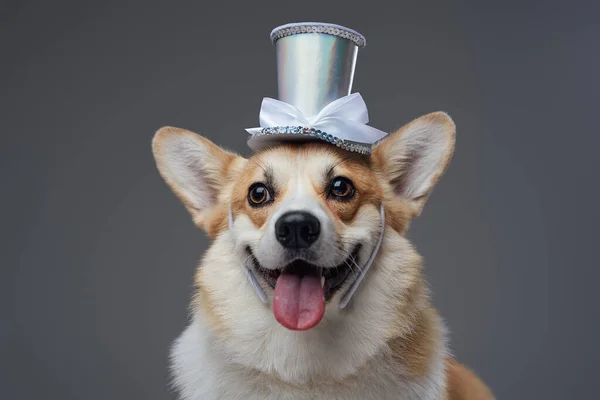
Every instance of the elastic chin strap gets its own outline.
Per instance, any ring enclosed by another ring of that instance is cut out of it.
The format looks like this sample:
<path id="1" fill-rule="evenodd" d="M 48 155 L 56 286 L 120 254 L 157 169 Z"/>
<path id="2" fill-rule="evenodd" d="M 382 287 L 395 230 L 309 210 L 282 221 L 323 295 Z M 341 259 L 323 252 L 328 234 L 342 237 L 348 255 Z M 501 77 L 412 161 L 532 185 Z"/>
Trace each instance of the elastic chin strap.
<path id="1" fill-rule="evenodd" d="M 259 298 L 263 304 L 267 304 L 267 298 L 262 288 L 259 284 L 254 273 L 249 266 L 245 262 L 244 266 L 248 279 L 255 290 Z M 232 232 L 233 224 L 233 219 L 232 214 L 231 205 L 230 203 L 228 213 L 228 227 L 230 232 Z"/>
<path id="2" fill-rule="evenodd" d="M 347 305 L 357 290 L 358 287 L 363 280 L 377 255 L 381 245 L 384 233 L 385 225 L 385 217 L 384 208 L 382 204 L 380 207 L 381 229 L 375 246 L 369 258 L 361 270 L 359 274 L 342 298 L 339 305 L 340 309 L 344 309 Z M 257 295 L 263 304 L 267 304 L 267 298 L 262 288 L 259 284 L 254 273 L 248 265 L 244 264 L 247 276 Z M 230 204 L 228 212 L 228 224 L 229 230 L 231 233 L 233 226 L 233 220 L 231 206 Z"/>
<path id="3" fill-rule="evenodd" d="M 381 229 L 375 246 L 369 258 L 361 270 L 359 274 L 342 298 L 339 305 L 340 309 L 344 309 L 348 304 L 352 297 L 356 292 L 358 287 L 363 280 L 377 255 L 382 243 L 384 233 L 385 225 L 385 216 L 383 203 L 380 207 Z"/>

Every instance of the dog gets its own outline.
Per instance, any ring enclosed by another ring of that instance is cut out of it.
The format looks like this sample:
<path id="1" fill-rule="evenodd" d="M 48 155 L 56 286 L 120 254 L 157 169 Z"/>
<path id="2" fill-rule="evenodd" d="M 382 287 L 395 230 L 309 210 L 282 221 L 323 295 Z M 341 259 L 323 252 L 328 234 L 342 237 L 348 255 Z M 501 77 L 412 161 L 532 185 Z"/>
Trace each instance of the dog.
<path id="1" fill-rule="evenodd" d="M 493 400 L 491 390 L 470 370 L 449 356 L 446 327 L 428 297 L 428 287 L 422 275 L 422 259 L 405 235 L 412 219 L 419 215 L 431 191 L 448 166 L 455 148 L 455 124 L 445 112 L 435 112 L 416 119 L 378 142 L 370 155 L 351 153 L 324 142 L 283 143 L 262 149 L 247 159 L 189 131 L 171 127 L 161 128 L 154 136 L 152 146 L 159 173 L 192 216 L 194 223 L 205 231 L 213 241 L 197 269 L 189 324 L 171 349 L 173 383 L 182 400 L 243 399 L 342 399 L 346 400 L 397 399 Z M 371 266 L 348 305 L 341 308 L 342 299 L 379 243 L 380 247 Z M 248 278 L 250 274 L 265 297 L 263 303 Z"/>

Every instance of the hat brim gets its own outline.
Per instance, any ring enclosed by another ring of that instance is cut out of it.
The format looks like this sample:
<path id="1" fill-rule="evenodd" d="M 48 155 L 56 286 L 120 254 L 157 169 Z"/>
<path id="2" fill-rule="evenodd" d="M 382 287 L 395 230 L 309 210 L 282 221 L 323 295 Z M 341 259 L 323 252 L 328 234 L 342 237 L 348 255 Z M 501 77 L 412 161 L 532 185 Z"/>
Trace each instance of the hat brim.
<path id="1" fill-rule="evenodd" d="M 335 146 L 347 151 L 354 152 L 367 155 L 371 154 L 372 146 L 368 144 L 348 141 L 343 141 L 333 142 L 310 134 L 298 133 L 272 133 L 268 134 L 255 134 L 251 136 L 247 142 L 250 149 L 256 152 L 288 143 L 297 144 L 311 142 L 320 142 Z"/>

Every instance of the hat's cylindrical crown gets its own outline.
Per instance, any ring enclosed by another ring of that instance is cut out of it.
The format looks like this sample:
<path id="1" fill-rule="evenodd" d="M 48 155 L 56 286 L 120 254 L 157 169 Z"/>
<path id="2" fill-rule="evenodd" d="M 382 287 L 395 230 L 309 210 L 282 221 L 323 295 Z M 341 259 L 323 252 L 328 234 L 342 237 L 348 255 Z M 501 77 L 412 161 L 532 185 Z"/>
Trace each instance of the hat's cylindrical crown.
<path id="1" fill-rule="evenodd" d="M 275 43 L 277 59 L 278 93 L 279 99 L 296 107 L 307 116 L 313 116 L 317 114 L 329 103 L 344 96 L 349 95 L 351 91 L 357 57 L 358 48 L 365 45 L 365 37 L 354 31 L 337 25 L 316 23 L 288 24 L 273 30 L 271 37 Z"/>

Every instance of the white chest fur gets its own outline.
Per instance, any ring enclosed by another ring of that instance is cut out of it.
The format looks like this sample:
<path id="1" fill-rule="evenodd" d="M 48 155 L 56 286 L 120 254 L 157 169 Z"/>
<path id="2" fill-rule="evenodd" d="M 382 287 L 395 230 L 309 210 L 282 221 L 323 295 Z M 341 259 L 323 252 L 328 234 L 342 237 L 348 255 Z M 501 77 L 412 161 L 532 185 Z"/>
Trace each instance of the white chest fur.
<path id="1" fill-rule="evenodd" d="M 176 341 L 172 350 L 172 367 L 175 385 L 182 400 L 251 399 L 305 400 L 312 399 L 327 399 L 362 400 L 367 399 L 424 400 L 443 399 L 445 383 L 444 366 L 445 350 L 443 344 L 440 345 L 427 376 L 417 381 L 406 379 L 398 365 L 392 365 L 383 353 L 375 357 L 354 374 L 340 381 L 323 382 L 317 385 L 308 383 L 286 384 L 267 373 L 233 362 L 203 326 L 197 317 Z M 292 365 L 296 360 L 288 360 Z"/>

